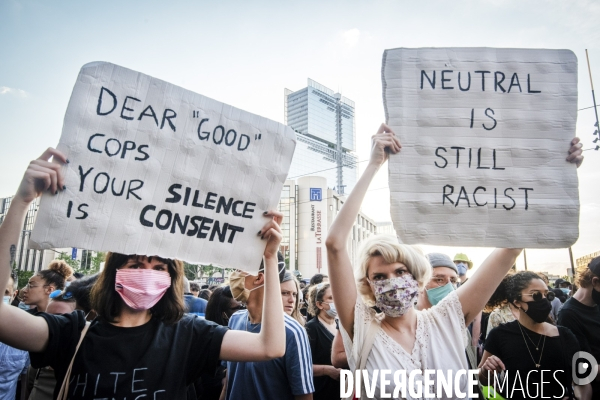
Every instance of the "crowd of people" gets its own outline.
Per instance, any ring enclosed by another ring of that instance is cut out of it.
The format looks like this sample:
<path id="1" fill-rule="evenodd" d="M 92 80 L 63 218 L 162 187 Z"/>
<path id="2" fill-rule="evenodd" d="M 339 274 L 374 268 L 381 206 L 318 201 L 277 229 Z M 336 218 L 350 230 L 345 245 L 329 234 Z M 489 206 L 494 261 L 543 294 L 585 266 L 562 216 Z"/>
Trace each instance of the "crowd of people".
<path id="1" fill-rule="evenodd" d="M 0 310 L 0 399 L 97 399 L 102 398 L 211 399 L 342 399 L 340 383 L 341 369 L 360 370 L 451 371 L 479 369 L 479 383 L 475 389 L 481 397 L 493 395 L 493 380 L 498 377 L 506 383 L 494 394 L 507 399 L 543 398 L 584 399 L 600 398 L 600 374 L 592 384 L 580 384 L 573 379 L 571 360 L 578 351 L 585 351 L 600 359 L 600 257 L 578 272 L 574 284 L 558 279 L 552 289 L 546 276 L 527 271 L 515 272 L 513 268 L 520 249 L 496 249 L 477 269 L 466 254 L 423 253 L 418 247 L 405 245 L 392 236 L 376 235 L 363 242 L 357 266 L 352 267 L 346 244 L 369 184 L 389 155 L 401 151 L 401 143 L 389 128 L 383 124 L 372 140 L 371 161 L 330 228 L 327 239 L 328 275 L 316 274 L 308 282 L 300 281 L 289 271 L 279 250 L 282 215 L 274 210 L 265 213 L 266 224 L 259 233 L 265 244 L 263 260 L 256 274 L 241 266 L 221 285 L 205 287 L 186 278 L 181 261 L 149 256 L 108 253 L 103 270 L 97 275 L 75 277 L 69 265 L 57 260 L 31 278 L 16 300 L 17 279 L 10 269 L 10 246 L 17 241 L 28 206 L 43 190 L 58 191 L 64 188 L 61 164 L 68 162 L 63 154 L 51 148 L 30 164 L 0 230 L 0 283 L 6 287 Z M 581 146 L 575 138 L 569 151 L 568 161 L 581 164 Z M 462 392 L 468 392 L 468 380 L 466 374 L 455 382 Z M 378 379 L 376 393 L 393 392 L 392 381 L 385 388 Z M 361 383 L 350 398 L 367 398 Z M 544 370 L 554 371 L 551 379 L 539 374 Z M 423 398 L 408 393 L 406 399 Z M 434 383 L 430 391 L 440 393 Z"/>

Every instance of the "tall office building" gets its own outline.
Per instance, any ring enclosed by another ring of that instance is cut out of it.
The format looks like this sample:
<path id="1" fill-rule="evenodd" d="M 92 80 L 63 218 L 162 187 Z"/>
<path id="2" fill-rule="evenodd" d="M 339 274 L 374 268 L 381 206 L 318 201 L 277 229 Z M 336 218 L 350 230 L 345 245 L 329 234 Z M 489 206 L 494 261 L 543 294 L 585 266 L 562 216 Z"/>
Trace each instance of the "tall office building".
<path id="1" fill-rule="evenodd" d="M 308 87 L 294 92 L 285 88 L 284 100 L 285 104 L 285 124 L 293 128 L 297 134 L 297 145 L 288 176 L 291 180 L 310 175 L 322 176 L 327 179 L 327 187 L 332 189 L 341 195 L 347 195 L 354 187 L 358 178 L 358 160 L 355 154 L 356 144 L 354 113 L 355 106 L 353 101 L 308 78 Z"/>

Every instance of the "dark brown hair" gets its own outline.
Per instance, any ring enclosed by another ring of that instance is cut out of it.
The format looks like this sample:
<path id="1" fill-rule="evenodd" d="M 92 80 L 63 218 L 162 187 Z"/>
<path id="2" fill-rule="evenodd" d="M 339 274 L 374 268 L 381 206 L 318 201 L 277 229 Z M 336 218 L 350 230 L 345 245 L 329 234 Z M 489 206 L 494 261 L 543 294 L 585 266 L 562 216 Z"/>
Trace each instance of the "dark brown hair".
<path id="1" fill-rule="evenodd" d="M 131 259 L 140 259 L 146 257 L 137 255 L 127 255 L 108 252 L 106 256 L 105 266 L 91 292 L 91 307 L 100 316 L 109 322 L 115 322 L 119 316 L 124 303 L 119 294 L 115 289 L 116 271 L 123 266 Z M 178 260 L 165 259 L 157 257 L 147 257 L 150 262 L 154 259 L 158 259 L 167 265 L 168 272 L 171 278 L 171 285 L 167 290 L 163 297 L 150 309 L 152 316 L 168 324 L 176 323 L 182 318 L 185 308 L 183 290 L 183 279 L 184 271 L 182 262 Z"/>
<path id="2" fill-rule="evenodd" d="M 55 289 L 64 289 L 66 280 L 73 274 L 73 269 L 65 261 L 56 259 L 51 261 L 47 269 L 37 272 L 36 275 L 41 277 L 45 281 L 46 285 L 50 285 L 55 287 Z"/>

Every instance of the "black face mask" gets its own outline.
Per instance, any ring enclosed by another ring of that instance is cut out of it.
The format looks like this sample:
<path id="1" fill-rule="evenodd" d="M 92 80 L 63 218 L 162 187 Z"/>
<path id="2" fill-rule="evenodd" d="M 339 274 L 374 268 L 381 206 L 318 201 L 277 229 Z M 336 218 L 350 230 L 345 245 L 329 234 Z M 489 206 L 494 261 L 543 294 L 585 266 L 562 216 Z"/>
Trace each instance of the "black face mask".
<path id="1" fill-rule="evenodd" d="M 541 323 L 546 321 L 552 308 L 550 301 L 546 297 L 536 301 L 526 302 L 528 306 L 527 312 L 522 309 L 535 323 Z"/>
<path id="2" fill-rule="evenodd" d="M 592 299 L 600 308 L 600 292 L 592 288 Z"/>

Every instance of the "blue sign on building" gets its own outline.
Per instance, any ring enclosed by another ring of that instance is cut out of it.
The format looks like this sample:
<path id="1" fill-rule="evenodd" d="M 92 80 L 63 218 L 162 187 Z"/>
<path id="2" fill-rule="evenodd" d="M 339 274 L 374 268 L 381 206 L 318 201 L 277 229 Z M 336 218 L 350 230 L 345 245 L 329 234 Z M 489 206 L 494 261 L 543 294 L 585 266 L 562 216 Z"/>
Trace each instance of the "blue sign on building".
<path id="1" fill-rule="evenodd" d="M 322 189 L 320 188 L 310 188 L 310 201 L 322 201 Z"/>
<path id="2" fill-rule="evenodd" d="M 72 258 L 73 260 L 77 258 L 77 248 L 72 248 Z"/>

